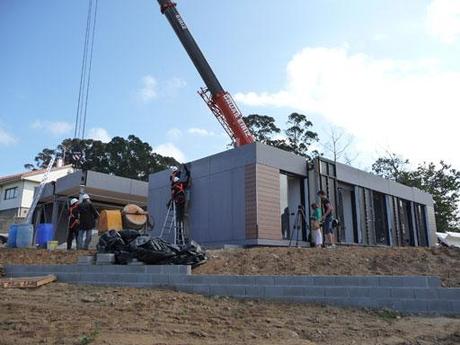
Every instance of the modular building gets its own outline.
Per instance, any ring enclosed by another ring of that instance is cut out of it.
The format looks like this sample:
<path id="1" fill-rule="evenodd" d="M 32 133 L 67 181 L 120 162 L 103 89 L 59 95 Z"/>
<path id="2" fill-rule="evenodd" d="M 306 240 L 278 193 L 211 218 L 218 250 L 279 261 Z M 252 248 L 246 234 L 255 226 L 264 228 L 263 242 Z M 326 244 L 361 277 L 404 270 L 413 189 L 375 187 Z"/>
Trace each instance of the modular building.
<path id="1" fill-rule="evenodd" d="M 259 143 L 254 143 L 220 153 L 189 163 L 191 178 L 186 223 L 192 239 L 210 247 L 223 247 L 227 245 L 252 246 L 262 245 L 287 246 L 292 238 L 304 244 L 309 234 L 309 221 L 310 203 L 319 202 L 317 195 L 318 190 L 325 190 L 335 209 L 334 216 L 340 221 L 335 230 L 337 242 L 349 244 L 400 246 L 430 246 L 434 244 L 436 228 L 432 195 L 418 190 L 374 175 L 346 165 L 319 158 L 309 162 L 303 157 Z M 155 234 L 159 235 L 167 212 L 167 204 L 171 196 L 169 170 L 149 175 L 149 197 L 148 212 L 156 220 Z M 299 205 L 305 210 L 305 220 L 298 216 Z"/>
<path id="2" fill-rule="evenodd" d="M 34 214 L 34 224 L 45 223 L 52 223 L 55 230 L 54 239 L 61 243 L 66 241 L 68 225 L 68 204 L 71 198 L 79 198 L 79 194 L 82 192 L 89 194 L 92 202 L 98 211 L 105 210 L 117 209 L 121 210 L 126 204 L 135 204 L 141 207 L 145 207 L 147 203 L 147 182 L 132 179 L 128 178 L 91 171 L 84 171 L 78 170 L 73 173 L 46 184 L 46 185 Z"/>

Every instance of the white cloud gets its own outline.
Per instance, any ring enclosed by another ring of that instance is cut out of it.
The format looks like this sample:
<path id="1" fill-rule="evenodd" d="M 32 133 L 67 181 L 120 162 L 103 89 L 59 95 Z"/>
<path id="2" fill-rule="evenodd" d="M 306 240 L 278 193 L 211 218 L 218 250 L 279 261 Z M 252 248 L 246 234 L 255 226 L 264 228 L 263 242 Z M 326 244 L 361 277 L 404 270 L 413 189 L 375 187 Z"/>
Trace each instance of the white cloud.
<path id="1" fill-rule="evenodd" d="M 13 144 L 17 142 L 17 139 L 12 135 L 2 128 L 0 126 L 0 145 L 3 145 L 8 146 Z"/>
<path id="2" fill-rule="evenodd" d="M 429 32 L 440 39 L 443 42 L 447 44 L 453 44 L 460 36 L 460 0 L 433 0 L 427 8 L 427 13 L 426 24 Z"/>
<path id="3" fill-rule="evenodd" d="M 183 134 L 181 130 L 177 128 L 172 128 L 168 130 L 166 134 L 167 134 L 167 137 L 171 140 L 176 140 L 182 137 L 182 133 Z"/>
<path id="4" fill-rule="evenodd" d="M 183 152 L 177 147 L 172 143 L 168 142 L 155 147 L 153 147 L 153 151 L 163 156 L 173 157 L 174 158 L 178 161 L 180 162 L 184 162 L 185 160 L 185 156 Z"/>
<path id="5" fill-rule="evenodd" d="M 193 135 L 202 136 L 214 136 L 215 134 L 214 132 L 206 130 L 207 129 L 199 128 L 190 128 L 186 131 L 189 133 Z"/>
<path id="6" fill-rule="evenodd" d="M 31 127 L 35 129 L 43 129 L 56 136 L 64 135 L 65 134 L 70 133 L 73 128 L 72 124 L 69 123 L 64 121 L 45 121 L 37 120 L 32 123 Z"/>
<path id="7" fill-rule="evenodd" d="M 377 41 L 383 41 L 388 40 L 389 36 L 387 34 L 381 33 L 377 33 L 372 36 L 372 40 Z"/>
<path id="8" fill-rule="evenodd" d="M 166 87 L 171 90 L 175 90 L 183 88 L 187 85 L 186 81 L 182 79 L 177 77 L 174 77 L 166 81 Z"/>
<path id="9" fill-rule="evenodd" d="M 154 77 L 150 75 L 147 75 L 142 78 L 142 88 L 138 91 L 138 95 L 143 102 L 147 103 L 156 98 L 157 98 L 157 86 L 158 82 L 157 81 Z"/>
<path id="10" fill-rule="evenodd" d="M 103 128 L 91 128 L 88 133 L 88 139 L 98 140 L 103 142 L 105 143 L 110 142 L 112 138 L 109 134 L 107 130 Z"/>
<path id="11" fill-rule="evenodd" d="M 356 150 L 367 152 L 373 152 L 389 147 L 415 161 L 444 159 L 460 167 L 457 141 L 459 125 L 460 104 L 457 91 L 460 84 L 460 73 L 452 71 L 442 71 L 434 60 L 402 61 L 383 59 L 376 59 L 364 54 L 349 54 L 347 50 L 342 48 L 305 48 L 293 57 L 286 67 L 287 79 L 286 86 L 277 92 L 257 92 L 238 93 L 235 98 L 246 105 L 258 106 L 285 107 L 308 113 L 318 113 L 336 125 L 344 128 L 356 137 Z"/>
<path id="12" fill-rule="evenodd" d="M 141 79 L 142 87 L 136 91 L 136 98 L 140 100 L 143 103 L 148 103 L 155 99 L 159 98 L 159 97 L 163 98 L 174 97 L 179 89 L 183 88 L 187 85 L 185 81 L 181 78 L 175 77 L 162 81 L 160 81 L 151 75 L 146 75 Z"/>

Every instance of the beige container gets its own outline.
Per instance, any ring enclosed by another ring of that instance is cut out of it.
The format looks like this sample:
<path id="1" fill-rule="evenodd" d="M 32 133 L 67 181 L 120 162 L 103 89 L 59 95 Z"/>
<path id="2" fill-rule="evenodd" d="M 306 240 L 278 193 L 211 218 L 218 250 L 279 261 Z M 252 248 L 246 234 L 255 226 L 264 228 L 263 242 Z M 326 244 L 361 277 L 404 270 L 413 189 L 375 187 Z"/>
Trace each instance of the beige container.
<path id="1" fill-rule="evenodd" d="M 109 230 L 116 230 L 118 231 L 123 229 L 121 210 L 102 210 L 100 213 L 98 221 L 98 228 L 99 232 L 105 232 Z"/>
<path id="2" fill-rule="evenodd" d="M 54 250 L 56 249 L 58 245 L 58 241 L 48 241 L 47 244 L 47 249 L 50 250 Z"/>

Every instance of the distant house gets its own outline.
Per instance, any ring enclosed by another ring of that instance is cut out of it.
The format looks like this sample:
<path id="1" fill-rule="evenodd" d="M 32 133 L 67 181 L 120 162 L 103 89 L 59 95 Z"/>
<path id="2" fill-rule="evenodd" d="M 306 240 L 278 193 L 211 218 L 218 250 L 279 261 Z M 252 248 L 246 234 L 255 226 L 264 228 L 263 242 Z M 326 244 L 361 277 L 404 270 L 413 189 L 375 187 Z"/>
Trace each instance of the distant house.
<path id="1" fill-rule="evenodd" d="M 24 220 L 32 203 L 34 194 L 34 190 L 41 182 L 46 170 L 41 170 L 29 171 L 12 175 L 0 177 L 0 232 L 4 233 L 8 231 L 10 224 L 19 223 Z M 73 172 L 73 168 L 69 165 L 53 168 L 48 178 L 48 181 L 53 181 L 68 174 Z"/>

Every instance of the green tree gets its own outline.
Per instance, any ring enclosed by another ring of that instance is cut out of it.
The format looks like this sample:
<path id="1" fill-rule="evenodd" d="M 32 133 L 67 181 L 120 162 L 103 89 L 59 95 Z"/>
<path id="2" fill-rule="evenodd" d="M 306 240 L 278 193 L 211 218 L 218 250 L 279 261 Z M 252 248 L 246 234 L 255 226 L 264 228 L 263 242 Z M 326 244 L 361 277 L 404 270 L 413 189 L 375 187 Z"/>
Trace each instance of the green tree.
<path id="1" fill-rule="evenodd" d="M 394 153 L 388 152 L 387 151 L 386 156 L 378 158 L 372 165 L 372 172 L 387 179 L 393 180 L 400 183 L 405 184 L 410 184 L 409 173 L 409 160 L 402 157 Z"/>
<path id="2" fill-rule="evenodd" d="M 252 114 L 250 115 L 242 117 L 244 121 L 257 141 L 268 145 L 272 145 L 274 141 L 273 136 L 281 132 L 280 128 L 276 127 L 275 120 L 273 117 L 265 115 Z"/>
<path id="3" fill-rule="evenodd" d="M 273 117 L 265 115 L 252 114 L 243 118 L 246 124 L 255 137 L 256 141 L 288 151 L 309 158 L 318 155 L 317 151 L 308 152 L 312 143 L 318 141 L 318 137 L 317 133 L 312 131 L 311 129 L 313 125 L 311 121 L 309 121 L 305 115 L 296 113 L 291 113 L 288 117 L 287 126 L 289 127 L 283 131 L 277 126 Z M 274 138 L 275 134 L 283 133 L 285 139 Z"/>
<path id="4" fill-rule="evenodd" d="M 297 113 L 291 113 L 288 118 L 287 124 L 289 127 L 285 131 L 287 139 L 286 144 L 286 149 L 289 151 L 308 158 L 312 158 L 310 154 L 308 154 L 311 144 L 318 141 L 318 137 L 317 133 L 312 131 L 311 128 L 313 125 L 311 121 L 309 121 L 305 115 Z M 317 155 L 317 151 L 312 151 L 313 155 Z"/>
<path id="5" fill-rule="evenodd" d="M 450 165 L 442 161 L 438 165 L 434 163 L 424 163 L 419 165 L 415 170 L 411 170 L 409 166 L 409 160 L 403 158 L 393 153 L 388 153 L 387 156 L 379 158 L 372 166 L 372 171 L 381 176 L 427 192 L 433 195 L 437 229 L 439 232 L 452 231 L 460 231 L 459 203 L 460 201 L 460 172 L 455 169 Z"/>
<path id="6" fill-rule="evenodd" d="M 31 169 L 47 167 L 52 155 L 56 154 L 58 158 L 62 158 L 65 164 L 70 164 L 78 168 L 85 170 L 89 170 L 147 181 L 149 174 L 165 169 L 169 166 L 179 164 L 174 158 L 161 156 L 153 151 L 151 146 L 134 135 L 129 135 L 127 139 L 120 137 L 114 137 L 110 142 L 106 143 L 96 140 L 87 139 L 83 140 L 77 139 L 66 139 L 55 149 L 44 148 L 34 159 L 35 165 L 26 163 L 25 167 Z M 75 159 L 80 156 L 82 159 Z"/>

